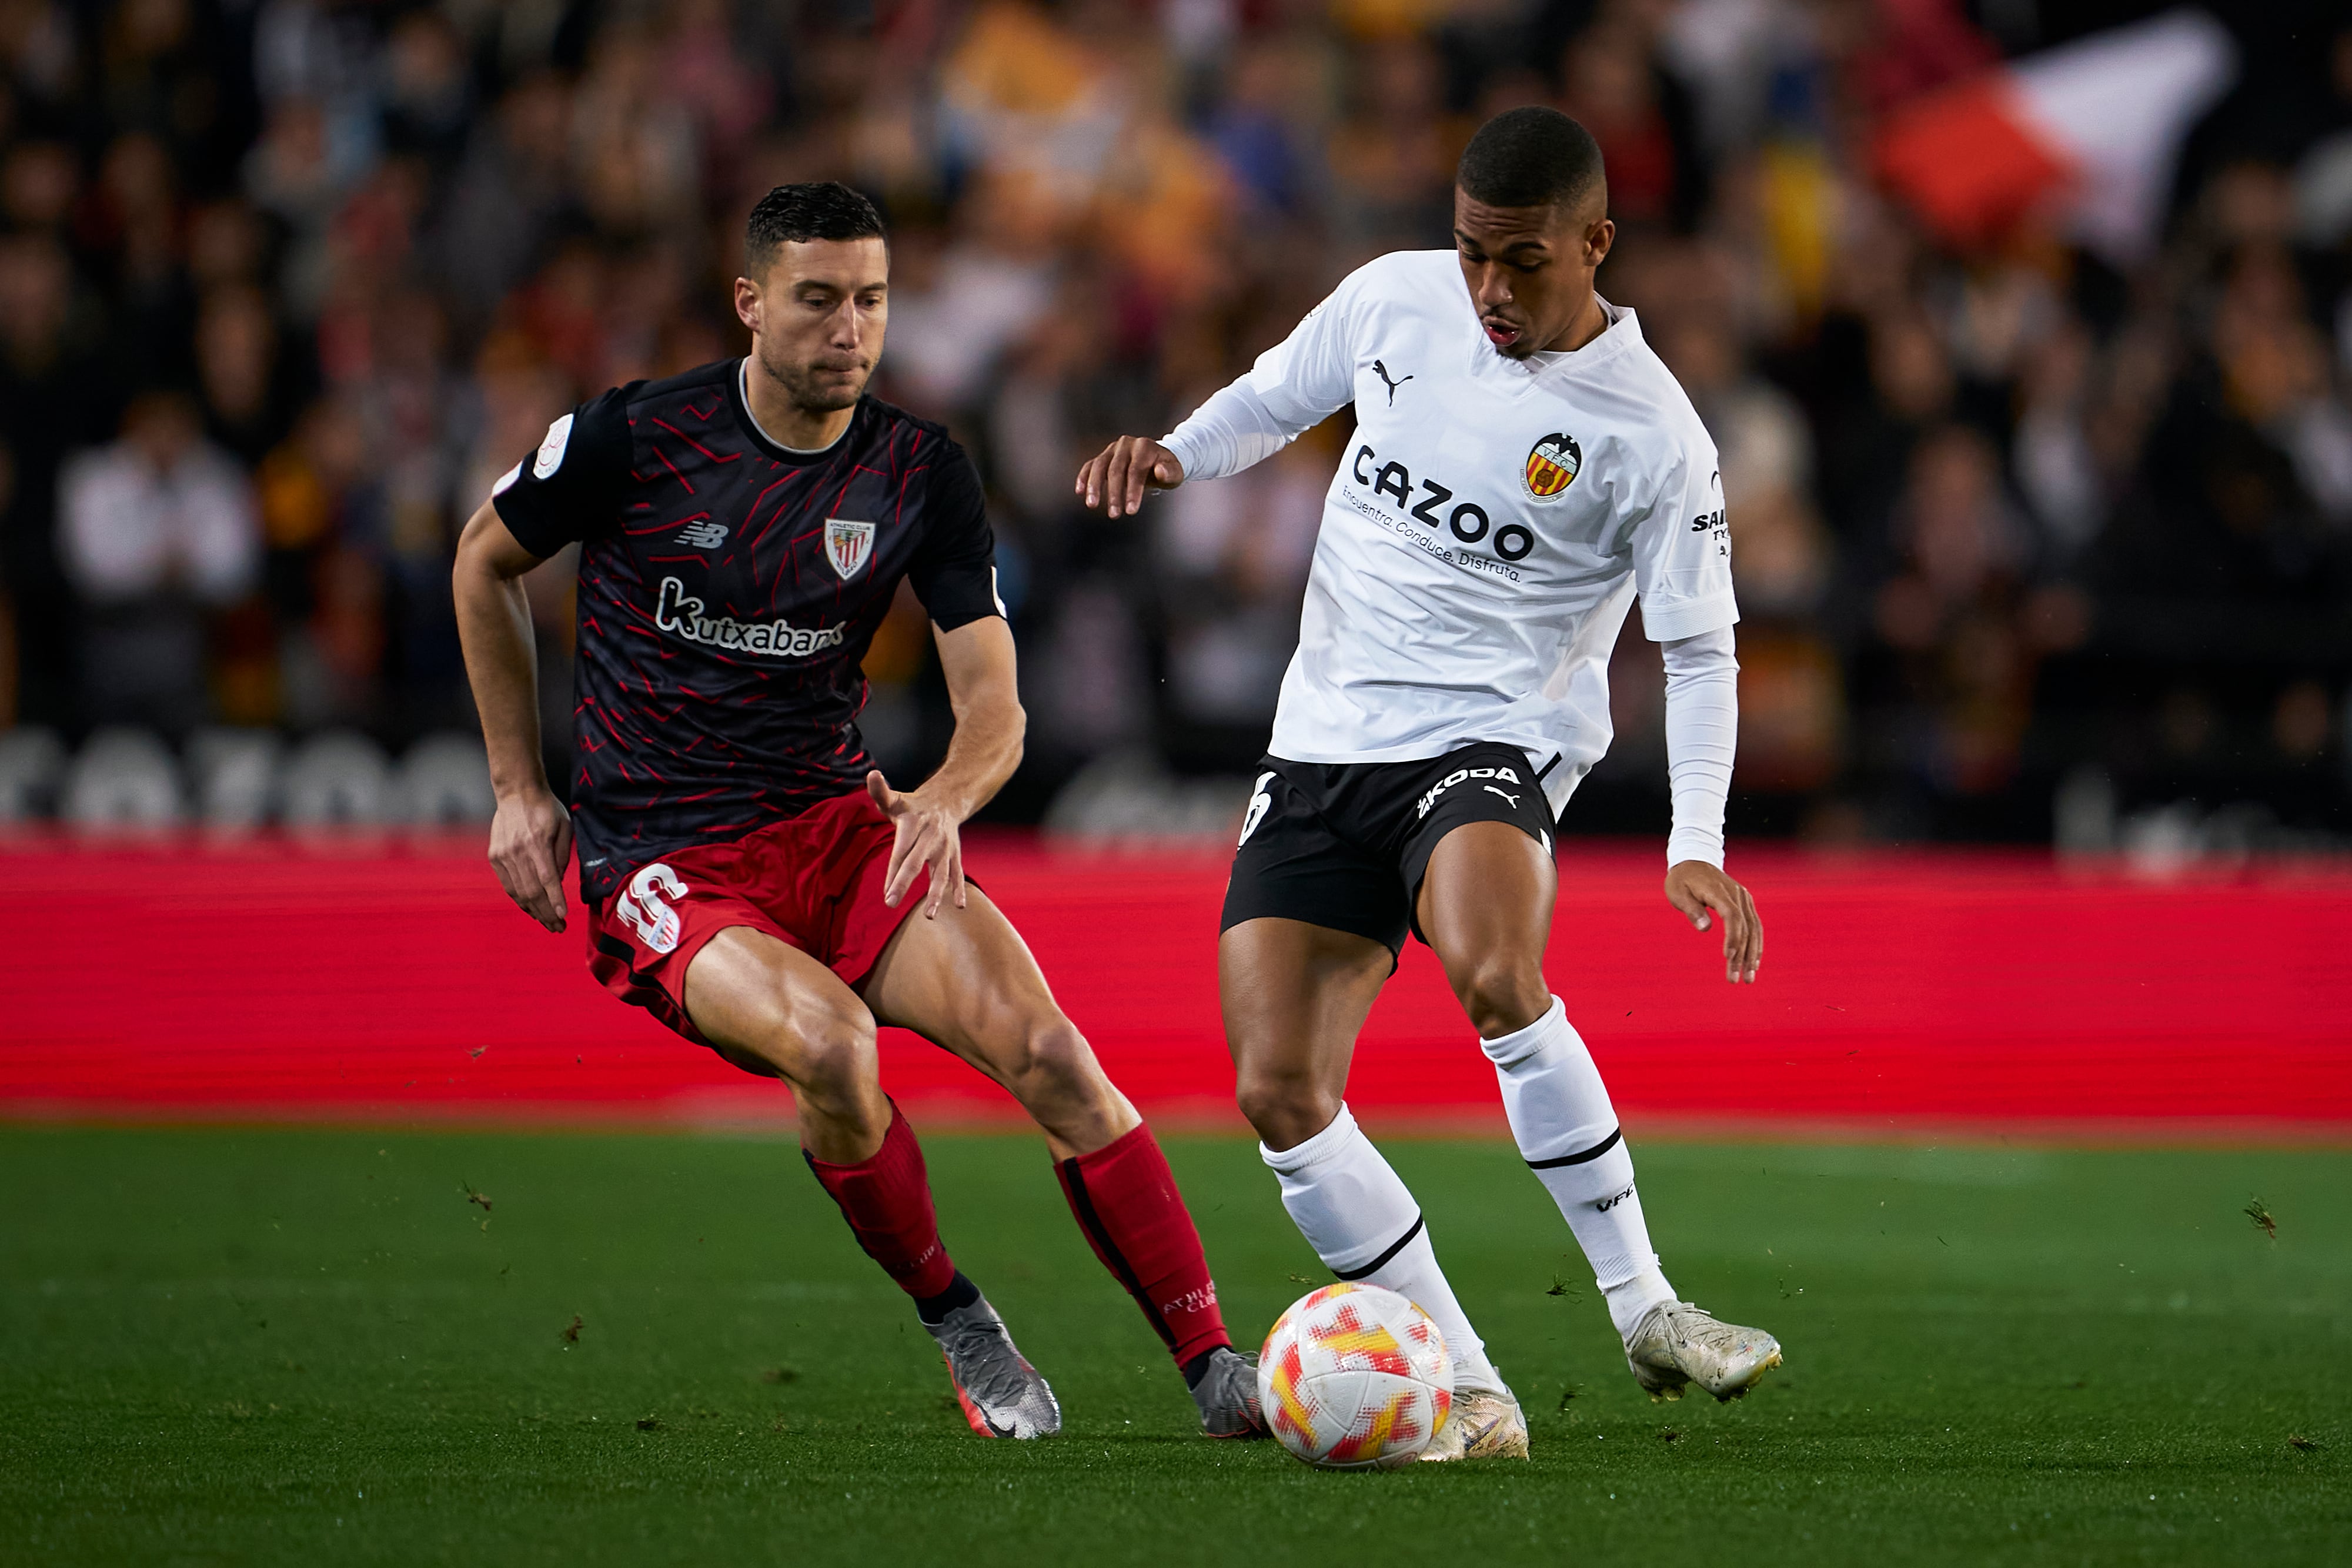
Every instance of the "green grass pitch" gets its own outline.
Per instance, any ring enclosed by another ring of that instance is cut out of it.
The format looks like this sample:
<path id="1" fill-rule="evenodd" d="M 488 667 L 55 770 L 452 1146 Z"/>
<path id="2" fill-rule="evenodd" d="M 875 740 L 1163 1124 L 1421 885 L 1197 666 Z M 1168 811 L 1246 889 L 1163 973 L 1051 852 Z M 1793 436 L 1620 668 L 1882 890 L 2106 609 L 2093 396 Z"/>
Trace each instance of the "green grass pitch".
<path id="1" fill-rule="evenodd" d="M 87 1563 L 2312 1563 L 2352 1558 L 2352 1426 L 2342 1411 L 2352 1344 L 2352 1154 L 2290 1151 L 2089 1152 L 2024 1148 L 1642 1144 L 1644 1199 L 1673 1279 L 1706 1306 L 1778 1333 L 1790 1361 L 1745 1403 L 1652 1405 L 1637 1392 L 1565 1228 L 1504 1144 L 1388 1139 L 1392 1158 L 1425 1202 L 1442 1255 L 1531 1417 L 1533 1462 L 1320 1475 L 1270 1446 L 1209 1443 L 1154 1339 L 1085 1248 L 1034 1141 L 991 1134 L 927 1138 L 946 1238 L 1061 1395 L 1069 1425 L 1059 1439 L 1021 1446 L 971 1437 L 908 1304 L 859 1254 L 788 1142 L 752 1137 L 349 1131 L 34 1128 L 0 1133 L 0 1562 Z M 1248 1144 L 1170 1139 L 1236 1331 L 1249 1340 L 1322 1273 L 1289 1226 Z M 2240 1211 L 2257 1197 L 2277 1219 L 2274 1241 Z"/>

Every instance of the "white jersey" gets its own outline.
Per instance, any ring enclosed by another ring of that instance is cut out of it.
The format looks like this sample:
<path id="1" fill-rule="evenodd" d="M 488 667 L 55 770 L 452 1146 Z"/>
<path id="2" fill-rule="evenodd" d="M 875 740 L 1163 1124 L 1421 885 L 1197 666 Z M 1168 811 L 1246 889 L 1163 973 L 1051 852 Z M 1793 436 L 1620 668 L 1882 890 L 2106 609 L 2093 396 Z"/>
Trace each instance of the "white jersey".
<path id="1" fill-rule="evenodd" d="M 1612 739 L 1606 664 L 1636 594 L 1648 637 L 1663 643 L 1722 630 L 1738 621 L 1717 451 L 1685 392 L 1643 340 L 1633 312 L 1602 305 L 1610 324 L 1586 347 L 1514 361 L 1486 339 L 1453 250 L 1391 254 L 1359 269 L 1228 392 L 1251 392 L 1276 430 L 1234 429 L 1215 398 L 1165 442 L 1192 476 L 1237 471 L 1352 401 L 1359 424 L 1328 489 L 1302 614 L 1300 641 L 1284 682 L 1269 750 L 1286 760 L 1333 763 L 1427 759 L 1475 740 L 1526 748 L 1557 811 Z"/>

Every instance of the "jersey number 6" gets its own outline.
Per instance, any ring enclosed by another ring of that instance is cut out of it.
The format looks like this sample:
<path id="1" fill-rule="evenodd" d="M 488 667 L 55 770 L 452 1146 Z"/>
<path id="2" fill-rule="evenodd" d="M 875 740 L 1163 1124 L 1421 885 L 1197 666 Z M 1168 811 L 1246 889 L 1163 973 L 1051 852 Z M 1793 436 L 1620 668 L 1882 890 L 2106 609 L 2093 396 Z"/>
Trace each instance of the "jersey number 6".
<path id="1" fill-rule="evenodd" d="M 656 954 L 675 950 L 682 931 L 682 921 L 667 899 L 683 898 L 688 888 L 666 863 L 656 862 L 639 870 L 615 903 L 615 914 L 635 931 L 645 946 Z"/>

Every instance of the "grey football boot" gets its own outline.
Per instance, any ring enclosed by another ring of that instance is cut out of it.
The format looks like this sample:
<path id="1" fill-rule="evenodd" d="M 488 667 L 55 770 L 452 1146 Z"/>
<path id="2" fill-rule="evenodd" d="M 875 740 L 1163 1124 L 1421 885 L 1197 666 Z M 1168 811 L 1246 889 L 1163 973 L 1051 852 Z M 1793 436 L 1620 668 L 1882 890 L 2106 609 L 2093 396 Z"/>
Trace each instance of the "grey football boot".
<path id="1" fill-rule="evenodd" d="M 924 1325 L 939 1344 L 961 1408 L 972 1430 L 984 1437 L 1027 1438 L 1054 1436 L 1061 1429 L 1061 1413 L 1050 1386 L 1017 1350 L 1003 1320 L 984 1297 L 947 1313 L 940 1323 Z"/>
<path id="2" fill-rule="evenodd" d="M 1192 1393 L 1199 1411 L 1202 1432 L 1215 1438 L 1255 1438 L 1269 1435 L 1263 1415 L 1255 1362 L 1224 1346 L 1212 1353 L 1210 1364 Z"/>
<path id="3" fill-rule="evenodd" d="M 1722 1403 L 1745 1396 L 1770 1368 L 1782 1364 L 1780 1342 L 1762 1330 L 1726 1323 L 1689 1302 L 1670 1301 L 1649 1310 L 1625 1341 L 1628 1364 L 1643 1388 L 1655 1399 L 1681 1399 L 1685 1385 L 1695 1382 Z"/>

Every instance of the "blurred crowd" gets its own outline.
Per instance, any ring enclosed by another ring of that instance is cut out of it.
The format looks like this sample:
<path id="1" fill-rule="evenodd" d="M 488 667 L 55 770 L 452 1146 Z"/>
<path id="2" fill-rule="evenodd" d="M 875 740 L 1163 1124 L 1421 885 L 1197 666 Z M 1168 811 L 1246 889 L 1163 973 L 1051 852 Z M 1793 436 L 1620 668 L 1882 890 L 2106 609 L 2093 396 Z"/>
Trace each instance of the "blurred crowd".
<path id="1" fill-rule="evenodd" d="M 1720 445 L 1740 597 L 1743 722 L 1733 830 L 1836 839 L 2047 839 L 2057 826 L 2184 801 L 2319 842 L 2347 825 L 2347 716 L 2352 638 L 2352 24 L 2324 0 L 2239 6 L 2237 85 L 2188 141 L 2160 241 L 2139 256 L 2091 252 L 2031 219 L 1963 249 L 1942 245 L 1873 178 L 1871 136 L 1891 109 L 1998 63 L 2156 10 L 2096 0 L 0 0 L 0 727 L 154 734 L 362 732 L 392 751 L 471 724 L 446 586 L 455 530 L 553 418 L 595 390 L 741 351 L 727 297 L 749 205 L 773 183 L 839 177 L 875 195 L 894 226 L 893 310 L 877 392 L 950 423 L 982 462 L 1023 657 L 1031 755 L 999 812 L 1033 821 L 1074 783 L 1230 776 L 1262 749 L 1345 413 L 1262 467 L 1110 525 L 1073 511 L 1071 474 L 1111 434 L 1163 432 L 1372 255 L 1448 244 L 1450 171 L 1481 118 L 1523 101 L 1558 104 L 1601 140 L 1621 235 L 1601 290 L 1635 308 Z M 1580 828 L 1657 831 L 1664 819 L 1660 671 L 1635 623 L 1616 655 L 1617 752 L 1584 788 Z M 949 724 L 919 609 L 907 601 L 875 644 L 867 737 L 887 767 L 920 769 Z M 552 747 L 568 733 L 569 584 L 561 559 L 533 576 Z"/>

